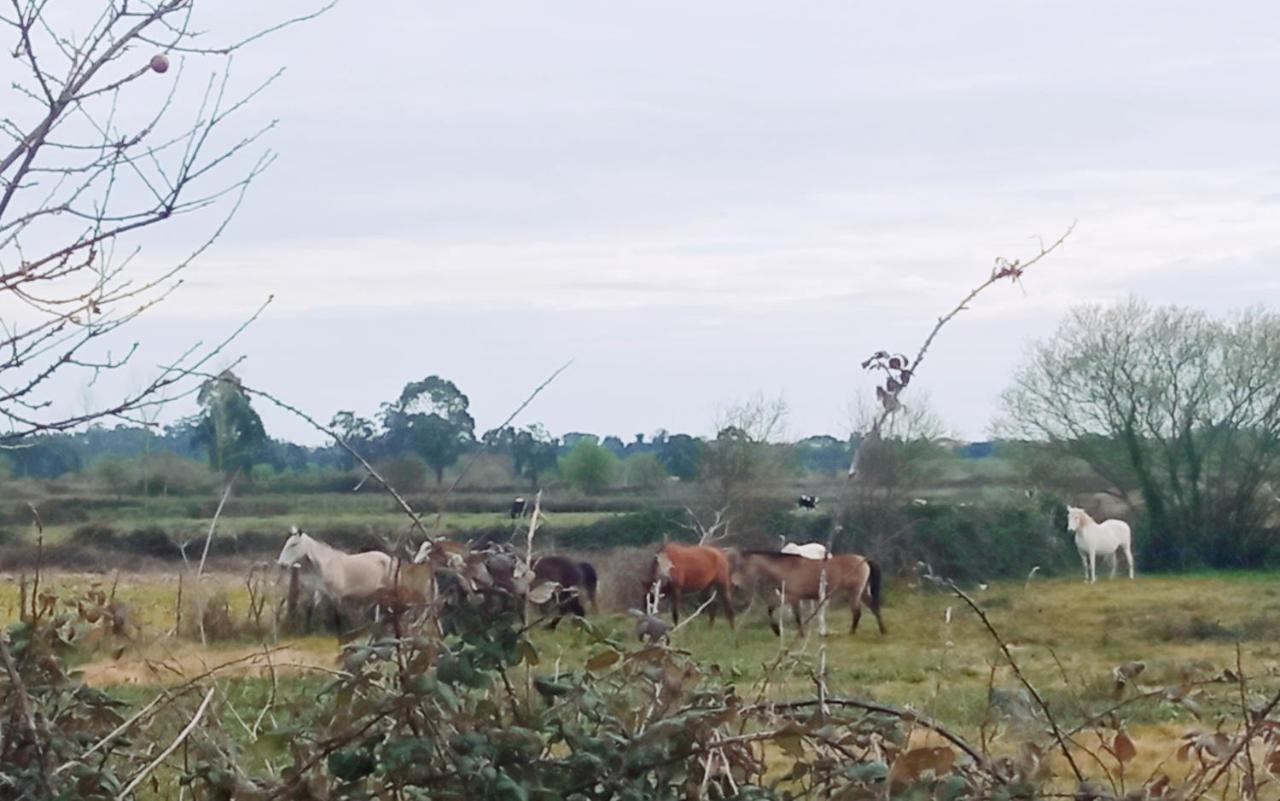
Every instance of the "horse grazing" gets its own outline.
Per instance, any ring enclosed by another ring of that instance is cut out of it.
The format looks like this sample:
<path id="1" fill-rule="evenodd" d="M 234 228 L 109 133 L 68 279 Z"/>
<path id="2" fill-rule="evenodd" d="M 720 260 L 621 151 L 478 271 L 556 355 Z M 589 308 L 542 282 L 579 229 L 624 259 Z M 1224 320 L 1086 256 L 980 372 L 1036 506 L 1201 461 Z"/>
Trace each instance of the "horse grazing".
<path id="1" fill-rule="evenodd" d="M 383 552 L 373 551 L 356 554 L 348 554 L 330 546 L 293 527 L 277 559 L 278 565 L 284 568 L 300 567 L 299 575 L 305 586 L 313 595 L 313 609 L 323 596 L 333 604 L 339 631 L 341 627 L 340 605 L 350 599 L 371 601 L 395 585 L 395 564 L 391 556 Z"/>
<path id="2" fill-rule="evenodd" d="M 855 633 L 861 617 L 864 595 L 882 636 L 886 631 L 880 612 L 882 575 L 879 566 L 867 558 L 853 554 L 835 554 L 824 560 L 809 559 L 798 555 L 766 551 L 745 551 L 739 556 L 735 578 L 754 590 L 767 589 L 771 594 L 768 611 L 771 626 L 776 634 L 781 631 L 774 615 L 779 603 L 772 598 L 773 594 L 786 595 L 781 599 L 790 604 L 800 632 L 804 634 L 804 624 L 800 611 L 800 602 L 806 600 L 819 601 L 823 569 L 827 572 L 826 589 L 828 599 L 844 592 L 852 614 L 851 633 Z"/>
<path id="3" fill-rule="evenodd" d="M 575 561 L 560 555 L 549 555 L 535 559 L 533 566 L 534 577 L 530 590 L 551 581 L 560 586 L 551 597 L 556 609 L 556 615 L 548 626 L 554 629 L 565 614 L 571 614 L 584 619 L 587 613 L 581 598 L 586 597 L 594 610 L 596 606 L 596 594 L 598 579 L 595 569 L 588 563 Z"/>
<path id="4" fill-rule="evenodd" d="M 1081 508 L 1068 506 L 1068 531 L 1074 533 L 1075 544 L 1080 555 L 1085 572 L 1085 582 L 1096 583 L 1096 559 L 1100 554 L 1111 559 L 1111 578 L 1115 578 L 1117 570 L 1118 551 L 1124 550 L 1130 580 L 1134 578 L 1134 560 L 1131 548 L 1131 528 L 1125 521 L 1111 519 L 1098 524 Z"/>
<path id="5" fill-rule="evenodd" d="M 673 622 L 679 624 L 679 607 L 683 593 L 700 593 L 710 589 L 717 591 L 730 626 L 734 627 L 734 613 L 732 605 L 731 557 L 725 550 L 710 546 L 691 546 L 668 542 L 654 557 L 646 587 L 651 589 L 655 583 L 659 584 L 659 592 L 666 591 L 671 595 Z M 709 617 L 710 624 L 714 624 L 715 612 L 712 606 Z"/>
<path id="6" fill-rule="evenodd" d="M 826 546 L 821 543 L 813 542 L 801 544 L 784 542 L 781 548 L 780 552 L 784 554 L 794 555 L 803 557 L 807 559 L 820 560 L 827 558 L 828 554 Z"/>

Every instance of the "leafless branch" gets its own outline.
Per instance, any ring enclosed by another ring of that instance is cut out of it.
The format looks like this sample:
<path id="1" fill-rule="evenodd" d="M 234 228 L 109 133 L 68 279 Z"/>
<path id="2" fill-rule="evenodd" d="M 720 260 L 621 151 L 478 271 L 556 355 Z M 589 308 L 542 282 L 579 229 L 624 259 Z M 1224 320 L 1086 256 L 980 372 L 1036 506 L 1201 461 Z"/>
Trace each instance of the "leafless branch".
<path id="1" fill-rule="evenodd" d="M 188 266 L 222 235 L 249 187 L 274 160 L 270 151 L 253 152 L 275 122 L 240 121 L 247 109 L 280 74 L 272 73 L 242 91 L 231 80 L 232 55 L 265 36 L 323 13 L 332 3 L 226 43 L 209 42 L 190 23 L 199 0 L 159 0 L 144 6 L 100 0 L 96 9 L 80 9 L 74 27 L 49 9 L 49 3 L 10 0 L 2 29 L 15 37 L 11 53 L 22 71 L 0 109 L 0 131 L 12 140 L 0 148 L 0 443 L 12 443 L 37 433 L 68 430 L 107 417 L 129 421 L 135 412 L 161 402 L 169 388 L 187 377 L 183 369 L 199 369 L 218 348 L 192 347 L 175 364 L 164 366 L 138 391 L 77 414 L 56 404 L 64 382 L 85 378 L 91 385 L 101 374 L 127 365 L 138 346 L 115 343 L 124 326 L 172 296 Z M 184 257 L 144 265 L 138 257 L 150 228 L 181 216 L 200 215 L 219 207 L 204 238 Z M 189 113 L 174 100 L 193 96 L 197 102 Z"/>
<path id="2" fill-rule="evenodd" d="M 972 289 L 958 305 L 939 318 L 917 352 L 914 361 L 908 362 L 905 358 L 882 351 L 874 355 L 863 364 L 867 368 L 874 367 L 896 375 L 890 375 L 888 387 L 878 387 L 878 395 L 883 408 L 867 436 L 867 441 L 875 441 L 888 418 L 901 407 L 897 399 L 898 393 L 906 387 L 907 382 L 902 380 L 904 370 L 908 380 L 914 380 L 919 368 L 942 329 L 953 319 L 968 308 L 979 295 L 992 286 L 1006 280 L 1018 281 L 1031 268 L 1060 248 L 1076 227 L 1074 221 L 1060 237 L 1047 247 L 1042 244 L 1039 253 L 1024 262 L 1018 261 L 1010 262 L 1000 259 L 988 278 Z M 860 444 L 854 453 L 849 470 L 850 479 L 857 474 L 858 456 L 862 449 Z M 899 366 L 893 366 L 895 359 Z"/>
<path id="3" fill-rule="evenodd" d="M 211 686 L 203 701 L 189 722 L 170 745 L 165 748 L 151 763 L 134 777 L 116 797 L 117 801 L 123 801 L 155 768 L 166 760 L 186 739 L 199 724 L 214 695 L 216 686 Z"/>

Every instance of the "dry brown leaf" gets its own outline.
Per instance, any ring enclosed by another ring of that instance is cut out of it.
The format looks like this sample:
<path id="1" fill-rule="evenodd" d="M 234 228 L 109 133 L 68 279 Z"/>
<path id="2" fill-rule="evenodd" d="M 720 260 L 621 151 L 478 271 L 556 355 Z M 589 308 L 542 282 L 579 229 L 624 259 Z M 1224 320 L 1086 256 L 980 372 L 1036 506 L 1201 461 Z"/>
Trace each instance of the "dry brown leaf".
<path id="1" fill-rule="evenodd" d="M 1113 753 L 1122 765 L 1132 760 L 1137 754 L 1136 746 L 1124 730 L 1119 730 L 1116 734 L 1111 747 Z"/>
<path id="2" fill-rule="evenodd" d="M 605 669 L 613 665 L 621 658 L 621 654 L 617 651 L 612 649 L 602 651 L 591 657 L 586 664 L 586 670 L 593 672 L 597 672 Z"/>
<path id="3" fill-rule="evenodd" d="M 1278 779 L 1280 779 L 1280 750 L 1274 750 L 1267 759 L 1267 768 L 1270 773 Z"/>
<path id="4" fill-rule="evenodd" d="M 923 773 L 931 771 L 935 776 L 941 776 L 949 772 L 956 760 L 956 752 L 951 748 L 946 746 L 911 749 L 900 756 L 894 761 L 890 775 L 891 781 L 900 782 L 909 782 L 918 779 Z"/>

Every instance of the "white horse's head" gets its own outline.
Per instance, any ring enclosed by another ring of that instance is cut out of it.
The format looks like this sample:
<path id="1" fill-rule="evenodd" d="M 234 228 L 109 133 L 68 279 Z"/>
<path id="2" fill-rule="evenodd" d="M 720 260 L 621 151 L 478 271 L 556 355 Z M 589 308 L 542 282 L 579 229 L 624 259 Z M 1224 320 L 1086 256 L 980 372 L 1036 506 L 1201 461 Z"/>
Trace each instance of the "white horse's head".
<path id="1" fill-rule="evenodd" d="M 1067 527 L 1069 532 L 1077 532 L 1086 526 L 1092 520 L 1083 508 L 1067 506 Z"/>
<path id="2" fill-rule="evenodd" d="M 416 564 L 421 564 L 425 563 L 430 559 L 432 542 L 430 540 L 426 540 L 421 545 L 414 556 L 413 561 Z"/>
<path id="3" fill-rule="evenodd" d="M 277 565 L 286 568 L 290 568 L 300 563 L 310 555 L 310 537 L 293 526 L 290 535 L 286 541 L 277 559 Z"/>

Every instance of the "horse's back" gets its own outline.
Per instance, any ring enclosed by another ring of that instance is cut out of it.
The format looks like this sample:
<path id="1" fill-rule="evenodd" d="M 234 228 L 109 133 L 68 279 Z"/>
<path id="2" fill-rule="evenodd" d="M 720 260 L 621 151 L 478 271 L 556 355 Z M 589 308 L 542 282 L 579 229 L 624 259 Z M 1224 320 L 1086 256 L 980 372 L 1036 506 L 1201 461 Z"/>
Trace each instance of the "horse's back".
<path id="1" fill-rule="evenodd" d="M 1091 547 L 1095 552 L 1100 551 L 1108 552 L 1130 544 L 1132 535 L 1131 528 L 1127 522 L 1117 519 L 1110 519 L 1099 523 L 1095 523 L 1077 532 L 1076 539 L 1077 548 L 1082 551 L 1087 551 Z"/>
<path id="2" fill-rule="evenodd" d="M 347 556 L 343 563 L 344 578 L 348 593 L 358 595 L 371 595 L 379 590 L 385 589 L 394 585 L 396 580 L 395 560 L 387 553 L 379 551 L 369 551 Z"/>
<path id="3" fill-rule="evenodd" d="M 676 582 L 684 589 L 700 590 L 711 584 L 721 580 L 728 581 L 729 558 L 727 553 L 721 549 L 703 545 L 684 545 L 677 543 L 667 543 L 660 552 L 666 556 L 671 565 L 671 579 Z"/>
<path id="4" fill-rule="evenodd" d="M 563 586 L 581 586 L 584 580 L 583 571 L 578 563 L 566 557 L 555 555 L 546 555 L 535 560 L 533 568 L 535 578 L 541 582 L 553 581 Z"/>
<path id="5" fill-rule="evenodd" d="M 1117 547 L 1130 543 L 1132 535 L 1131 527 L 1127 522 L 1117 519 L 1112 519 L 1106 521 L 1100 525 L 1108 529 L 1108 533 L 1116 540 Z"/>
<path id="6" fill-rule="evenodd" d="M 824 544 L 815 542 L 803 543 L 805 544 L 791 543 L 787 543 L 781 548 L 781 553 L 800 556 L 812 560 L 823 560 L 827 555 L 827 550 Z"/>

